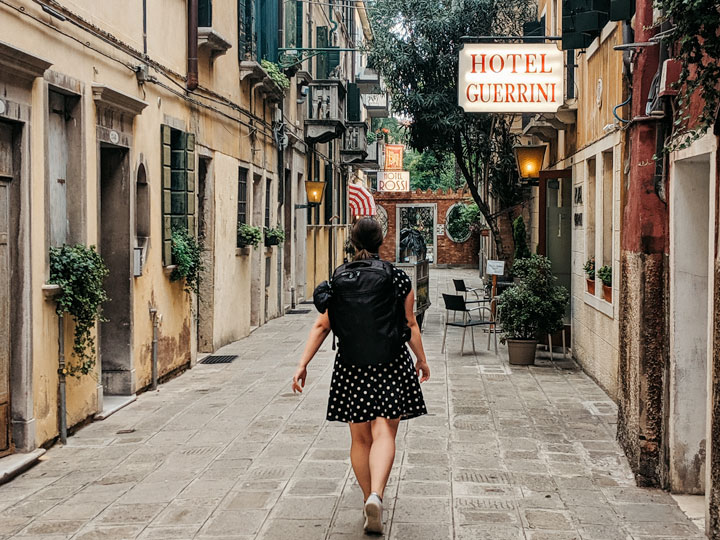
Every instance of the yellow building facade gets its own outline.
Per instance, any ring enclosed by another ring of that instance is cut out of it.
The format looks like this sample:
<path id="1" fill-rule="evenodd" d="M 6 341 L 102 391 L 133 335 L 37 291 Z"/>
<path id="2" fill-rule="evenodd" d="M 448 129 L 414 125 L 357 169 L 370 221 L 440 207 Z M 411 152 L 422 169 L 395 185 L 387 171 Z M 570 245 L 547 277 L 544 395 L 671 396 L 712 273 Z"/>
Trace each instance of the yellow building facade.
<path id="1" fill-rule="evenodd" d="M 222 0 L 155 1 L 133 0 L 121 4 L 76 0 L 40 2 L 13 0 L 0 4 L 0 164 L 0 256 L 8 279 L 0 283 L 0 313 L 9 313 L 9 322 L 0 332 L 9 352 L 0 364 L 0 455 L 37 448 L 58 437 L 62 407 L 59 393 L 57 288 L 49 285 L 49 248 L 67 243 L 96 246 L 111 272 L 104 283 L 109 296 L 97 334 L 97 363 L 91 374 L 67 378 L 66 419 L 70 428 L 130 402 L 137 393 L 153 385 L 153 374 L 160 382 L 194 365 L 198 356 L 241 338 L 303 299 L 333 263 L 342 260 L 348 217 L 346 186 L 355 173 L 351 164 L 343 163 L 346 96 L 342 96 L 335 137 L 323 143 L 309 142 L 305 122 L 310 116 L 318 68 L 329 85 L 350 85 L 364 62 L 356 46 L 370 34 L 362 2 L 358 9 L 310 7 L 307 3 Z M 201 241 L 203 267 L 198 294 L 186 292 L 183 281 L 172 281 L 171 231 L 181 224 Z M 318 26 L 326 29 L 328 38 L 319 45 L 351 50 L 340 52 L 340 69 L 328 72 L 328 51 L 297 63 L 282 57 L 288 48 L 317 47 Z M 263 229 L 283 228 L 285 240 L 246 248 L 238 238 L 238 226 L 243 223 Z M 313 177 L 327 182 L 326 196 L 320 208 L 302 209 L 306 201 L 304 181 Z M 68 362 L 72 363 L 73 325 L 67 315 L 62 330 Z M 275 83 L 264 58 L 289 75 L 285 90 Z M 344 153 L 357 161 L 368 155 Z M 359 107 L 358 120 L 365 120 L 364 107 Z"/>

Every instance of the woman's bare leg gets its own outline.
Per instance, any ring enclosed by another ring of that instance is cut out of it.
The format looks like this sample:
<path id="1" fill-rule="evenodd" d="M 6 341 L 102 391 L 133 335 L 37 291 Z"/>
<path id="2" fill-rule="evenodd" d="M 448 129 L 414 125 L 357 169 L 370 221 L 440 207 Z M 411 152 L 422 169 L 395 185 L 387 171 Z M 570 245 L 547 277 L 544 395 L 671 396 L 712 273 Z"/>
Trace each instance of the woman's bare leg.
<path id="1" fill-rule="evenodd" d="M 352 466 L 359 485 L 363 492 L 363 500 L 366 500 L 371 492 L 370 452 L 373 441 L 370 422 L 364 422 L 362 423 L 349 423 L 352 441 L 350 454 Z"/>
<path id="2" fill-rule="evenodd" d="M 378 417 L 370 422 L 370 426 L 372 435 L 372 444 L 369 454 L 369 469 L 371 482 L 371 487 L 370 491 L 376 493 L 382 498 L 392 467 L 394 461 L 396 448 L 395 443 L 396 436 L 400 419 L 390 419 L 382 417 Z"/>

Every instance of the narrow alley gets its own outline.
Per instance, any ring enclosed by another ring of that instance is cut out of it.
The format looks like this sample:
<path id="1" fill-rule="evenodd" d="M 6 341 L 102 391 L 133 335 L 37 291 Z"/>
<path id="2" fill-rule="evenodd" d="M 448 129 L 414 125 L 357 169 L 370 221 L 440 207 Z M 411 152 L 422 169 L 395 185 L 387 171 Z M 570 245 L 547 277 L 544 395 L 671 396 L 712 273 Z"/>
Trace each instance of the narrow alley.
<path id="1" fill-rule="evenodd" d="M 231 364 L 199 365 L 108 418 L 82 428 L 63 446 L 52 446 L 38 465 L 0 488 L 0 539 L 172 539 L 213 538 L 240 539 L 349 540 L 362 537 L 362 498 L 351 471 L 348 455 L 349 435 L 346 425 L 324 421 L 333 354 L 329 338 L 309 368 L 308 386 L 301 397 L 289 391 L 293 371 L 315 313 L 312 305 L 300 305 L 309 311 L 278 318 L 215 354 L 238 356 Z M 442 326 L 439 293 L 450 289 L 450 271 L 433 270 L 430 294 L 434 303 L 425 322 L 424 339 L 433 377 L 423 388 L 430 415 L 401 424 L 396 462 L 385 499 L 386 538 L 401 540 L 622 540 L 703 538 L 701 531 L 664 491 L 638 488 L 615 437 L 616 407 L 600 388 L 571 361 L 540 359 L 530 368 L 509 367 L 504 346 L 497 357 L 487 349 L 487 334 L 476 332 L 477 355 L 472 354 L 469 340 L 461 357 L 459 331 L 450 329 L 446 354 L 441 354 Z M 473 270 L 452 270 L 452 276 L 476 280 Z"/>

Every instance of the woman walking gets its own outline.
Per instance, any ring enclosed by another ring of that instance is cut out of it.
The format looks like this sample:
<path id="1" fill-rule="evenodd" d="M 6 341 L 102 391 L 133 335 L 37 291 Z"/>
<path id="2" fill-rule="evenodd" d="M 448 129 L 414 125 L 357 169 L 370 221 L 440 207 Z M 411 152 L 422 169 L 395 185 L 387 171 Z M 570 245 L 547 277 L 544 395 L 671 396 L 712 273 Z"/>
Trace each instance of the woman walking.
<path id="1" fill-rule="evenodd" d="M 395 456 L 395 440 L 400 420 L 410 419 L 427 413 L 420 385 L 429 379 L 430 373 L 423 348 L 420 331 L 414 315 L 414 295 L 409 277 L 401 270 L 379 259 L 377 254 L 383 240 L 381 225 L 373 218 L 363 218 L 356 223 L 351 232 L 351 241 L 357 252 L 354 262 L 342 266 L 336 271 L 331 284 L 323 284 L 316 289 L 315 302 L 321 312 L 312 329 L 293 380 L 293 391 L 302 392 L 307 376 L 307 366 L 331 330 L 339 339 L 339 348 L 334 365 L 327 412 L 327 420 L 349 423 L 352 440 L 350 454 L 353 469 L 364 496 L 365 532 L 382 534 L 382 499 Z M 417 358 L 414 367 L 406 342 Z"/>

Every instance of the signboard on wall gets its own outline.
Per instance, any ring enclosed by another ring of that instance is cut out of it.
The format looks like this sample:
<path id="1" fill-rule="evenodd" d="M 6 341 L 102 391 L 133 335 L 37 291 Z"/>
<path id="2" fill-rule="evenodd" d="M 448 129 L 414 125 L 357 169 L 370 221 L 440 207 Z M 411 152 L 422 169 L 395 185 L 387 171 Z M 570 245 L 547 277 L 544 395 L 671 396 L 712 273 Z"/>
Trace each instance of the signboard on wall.
<path id="1" fill-rule="evenodd" d="M 403 169 L 403 161 L 404 145 L 396 144 L 385 144 L 385 170 L 396 170 L 398 171 Z"/>
<path id="2" fill-rule="evenodd" d="M 466 112 L 499 113 L 513 113 L 556 112 L 563 102 L 564 96 L 564 60 L 563 53 L 555 44 L 539 43 L 466 43 L 460 51 L 459 64 L 458 103 Z"/>
<path id="3" fill-rule="evenodd" d="M 395 171 L 388 170 L 384 171 L 378 171 L 377 176 L 377 190 L 383 192 L 403 192 L 410 191 L 410 180 L 409 171 Z"/>

